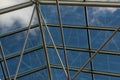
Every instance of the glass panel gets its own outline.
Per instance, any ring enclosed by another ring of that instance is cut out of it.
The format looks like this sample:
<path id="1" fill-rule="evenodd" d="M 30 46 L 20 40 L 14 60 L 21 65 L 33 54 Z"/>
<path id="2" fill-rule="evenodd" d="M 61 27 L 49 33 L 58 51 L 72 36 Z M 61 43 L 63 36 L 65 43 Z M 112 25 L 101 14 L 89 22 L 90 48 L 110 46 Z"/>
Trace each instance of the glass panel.
<path id="1" fill-rule="evenodd" d="M 0 79 L 3 80 L 4 80 L 3 71 L 2 73 L 1 62 L 0 65 Z"/>
<path id="2" fill-rule="evenodd" d="M 73 51 L 67 50 L 66 54 L 67 54 L 68 61 L 69 67 L 71 67 L 80 68 L 89 58 L 89 53 L 85 52 L 79 52 L 81 51 L 77 52 L 79 51 Z M 54 65 L 58 64 L 56 65 L 61 65 L 58 58 L 54 49 L 50 48 L 48 50 L 50 58 L 51 65 L 52 64 L 56 64 Z M 58 49 L 59 53 L 64 64 L 65 64 L 65 62 L 63 50 Z M 88 64 L 87 69 L 90 69 L 90 67 Z"/>
<path id="3" fill-rule="evenodd" d="M 53 39 L 55 44 L 58 45 L 62 45 L 62 41 L 60 32 L 60 28 L 58 27 L 48 27 Z M 46 31 L 46 27 L 45 29 L 44 27 L 45 31 L 46 42 L 48 45 L 52 45 L 52 42 L 49 35 L 47 29 Z"/>
<path id="4" fill-rule="evenodd" d="M 119 16 L 120 12 L 120 9 L 119 8 L 115 8 L 101 7 L 88 7 L 88 17 L 89 25 L 91 26 L 95 26 L 110 27 L 118 27 L 120 24 L 119 19 L 120 21 L 120 14 Z"/>
<path id="5" fill-rule="evenodd" d="M 19 78 L 16 80 L 49 80 L 48 72 L 47 69 L 43 69 L 45 70 L 41 70 L 30 74 Z"/>
<path id="6" fill-rule="evenodd" d="M 63 70 L 61 69 L 56 69 L 52 68 L 53 79 L 56 80 L 67 80 Z M 81 72 L 76 78 L 75 80 L 93 80 L 91 78 L 91 74 Z M 72 77 L 76 72 L 74 71 L 70 71 L 70 75 L 71 79 Z"/>
<path id="7" fill-rule="evenodd" d="M 90 73 L 86 73 L 82 72 L 74 79 L 77 80 L 92 80 L 92 77 Z M 71 71 L 70 74 L 73 75 L 77 72 L 75 71 Z M 72 77 L 73 77 L 73 76 L 72 75 Z"/>
<path id="8" fill-rule="evenodd" d="M 103 75 L 99 75 L 95 74 L 94 76 L 94 80 L 120 80 L 120 78 L 119 77 L 107 76 Z"/>
<path id="9" fill-rule="evenodd" d="M 1 0 L 0 5 L 0 9 L 12 6 L 23 3 L 31 0 Z"/>
<path id="10" fill-rule="evenodd" d="M 88 45 L 87 41 L 88 43 L 87 38 L 87 31 L 82 29 L 78 29 L 68 28 L 63 28 L 64 34 L 65 38 L 64 36 L 65 40 L 64 38 L 65 42 L 64 40 L 66 46 L 77 47 L 83 48 L 87 48 L 88 46 Z M 49 27 L 51 33 L 54 41 L 56 45 L 62 45 L 62 41 L 60 32 L 60 28 L 58 27 Z M 46 40 L 47 44 L 52 44 L 51 39 L 50 41 L 50 37 L 47 31 L 44 33 L 46 33 L 45 36 L 46 36 Z"/>
<path id="11" fill-rule="evenodd" d="M 55 65 L 58 64 L 56 65 L 61 65 L 58 57 L 54 48 L 48 48 L 49 57 L 50 59 L 50 63 Z M 64 55 L 62 50 L 58 49 L 57 49 L 62 60 L 65 65 Z"/>
<path id="12" fill-rule="evenodd" d="M 71 25 L 69 24 L 74 25 L 85 25 L 85 20 L 84 11 L 84 7 L 78 6 L 60 6 L 61 12 L 62 24 L 67 24 Z"/>
<path id="13" fill-rule="evenodd" d="M 41 7 L 42 13 L 47 23 L 51 23 L 58 24 L 57 10 L 55 9 L 57 9 L 55 5 L 41 5 Z"/>
<path id="14" fill-rule="evenodd" d="M 77 6 L 62 6 L 60 7 L 61 11 L 62 24 L 66 24 L 79 25 L 85 25 L 84 9 L 83 7 Z M 45 6 L 47 5 L 42 5 L 41 8 L 45 19 L 47 23 L 53 23 L 58 24 L 58 16 L 57 18 L 58 15 L 57 14 L 56 5 L 49 5 Z"/>
<path id="15" fill-rule="evenodd" d="M 103 54 L 99 54 L 94 58 L 93 63 L 93 65 L 95 70 L 99 70 L 103 71 L 114 72 L 119 73 L 120 71 L 120 62 L 119 64 L 120 60 L 120 56 L 116 55 L 109 55 Z"/>
<path id="16" fill-rule="evenodd" d="M 92 30 L 90 31 L 91 41 L 91 47 L 95 49 L 98 49 L 106 40 L 112 33 L 111 31 L 104 31 L 98 30 L 100 31 L 96 30 Z M 120 40 L 119 41 L 120 36 L 119 35 L 120 33 L 116 33 L 113 38 L 109 41 L 103 49 L 105 50 L 116 51 L 120 51 L 120 44 L 119 46 Z"/>
<path id="17" fill-rule="evenodd" d="M 24 41 L 26 33 L 25 31 L 23 32 L 17 33 L 13 35 L 5 37 L 0 39 L 1 40 L 5 55 L 9 55 L 14 53 L 17 52 L 21 51 L 23 46 Z M 37 28 L 35 29 L 30 30 L 30 35 L 29 33 L 28 41 L 26 47 L 26 49 L 36 46 L 39 46 L 37 45 L 41 44 L 40 35 L 39 29 Z"/>
<path id="18" fill-rule="evenodd" d="M 44 50 L 36 50 L 38 51 L 31 52 L 23 56 L 22 62 L 20 68 L 19 73 L 29 70 L 30 70 L 37 67 L 44 66 L 46 63 L 45 57 L 43 51 Z M 8 65 L 10 72 L 11 75 L 14 75 L 17 67 L 19 58 L 17 57 L 7 60 Z"/>
<path id="19" fill-rule="evenodd" d="M 14 11 L 4 14 L 0 15 L 0 34 L 3 34 L 4 33 L 13 31 L 19 28 L 28 27 L 28 23 L 29 24 L 33 9 L 33 6 L 29 7 L 22 9 Z M 36 19 L 37 21 L 35 14 L 34 17 L 32 21 L 32 25 L 33 24 L 37 23 Z M 5 0 L 1 0 L 3 1 Z M 24 18 L 23 16 L 24 14 Z M 7 21 L 7 25 L 6 23 Z"/>
<path id="20" fill-rule="evenodd" d="M 87 41 L 88 43 L 87 38 L 87 31 L 82 29 L 77 29 L 73 28 L 75 29 L 71 28 L 64 28 L 63 31 L 64 29 L 64 33 L 66 46 L 78 47 L 83 48 L 87 48 L 88 46 L 88 44 Z"/>

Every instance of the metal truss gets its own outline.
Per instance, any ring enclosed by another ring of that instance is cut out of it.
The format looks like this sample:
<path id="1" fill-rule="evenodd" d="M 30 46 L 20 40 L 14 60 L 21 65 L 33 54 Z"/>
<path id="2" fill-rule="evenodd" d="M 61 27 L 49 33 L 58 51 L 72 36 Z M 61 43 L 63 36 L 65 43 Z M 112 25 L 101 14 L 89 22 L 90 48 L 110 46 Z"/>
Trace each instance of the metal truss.
<path id="1" fill-rule="evenodd" d="M 27 31 L 26 37 L 24 42 L 23 45 L 21 52 L 12 54 L 12 55 L 5 56 L 4 53 L 2 46 L 3 45 L 0 45 L 0 49 L 2 57 L 0 60 L 1 64 L 3 61 L 5 69 L 5 73 L 3 72 L 5 75 L 4 74 L 5 79 L 9 80 L 13 79 L 15 80 L 24 76 L 46 69 L 48 69 L 48 72 L 50 80 L 53 80 L 53 75 L 51 69 L 59 69 L 64 70 L 65 75 L 67 80 L 75 80 L 75 79 L 79 73 L 83 72 L 86 73 L 91 73 L 92 79 L 93 80 L 94 80 L 94 74 L 97 74 L 111 76 L 120 77 L 120 73 L 108 72 L 101 71 L 95 70 L 93 68 L 92 61 L 97 54 L 114 55 L 120 55 L 120 52 L 108 50 L 102 50 L 102 49 L 112 38 L 116 33 L 120 31 L 120 28 L 112 28 L 104 27 L 90 26 L 88 25 L 87 14 L 87 7 L 91 6 L 94 7 L 118 7 L 116 8 L 120 7 L 120 2 L 109 2 L 85 1 L 71 1 L 63 0 L 65 1 L 53 0 L 31 0 L 31 1 L 20 4 L 6 8 L 2 9 L 0 9 L 0 15 L 7 13 L 24 8 L 34 5 L 35 7 L 29 23 L 28 27 L 22 28 L 17 30 L 2 34 L 0 34 L 0 38 L 8 37 L 9 36 L 25 31 Z M 79 6 L 83 6 L 85 11 L 86 25 L 76 26 L 78 25 L 68 25 L 62 24 L 60 8 L 61 5 Z M 83 29 L 87 30 L 87 35 L 89 48 L 79 48 L 70 46 L 66 46 L 65 43 L 64 37 L 63 28 L 70 28 L 79 29 Z M 48 64 L 26 71 L 25 71 L 19 74 L 18 73 L 21 64 L 22 58 L 23 56 L 37 50 L 41 50 L 39 49 L 43 49 L 45 54 L 46 62 Z M 89 54 L 89 58 L 87 62 L 80 68 L 77 68 L 69 66 L 67 57 L 66 52 L 67 50 L 85 52 L 89 52 L 84 54 Z M 96 50 L 97 49 L 92 49 L 90 45 L 90 35 L 89 31 L 92 30 L 100 30 L 109 31 L 113 31 L 112 35 Z M 42 12 L 39 5 L 56 5 L 57 7 L 58 18 L 59 24 L 47 24 L 44 19 L 44 17 L 42 14 Z M 33 47 L 26 50 L 25 51 L 26 42 L 27 44 L 27 40 L 29 33 L 29 29 L 39 28 L 41 36 L 40 38 L 42 39 L 42 45 L 36 46 Z M 61 36 L 62 46 L 56 45 L 54 42 L 54 40 L 49 30 L 49 26 L 60 28 L 60 32 Z M 15 75 L 13 76 L 10 75 L 9 70 L 7 64 L 7 60 L 14 58 L 17 58 L 15 57 L 20 57 L 19 60 Z M 61 65 L 59 65 L 51 64 L 50 61 L 48 51 L 49 48 L 55 49 L 57 55 Z M 52 45 L 47 44 L 46 42 L 45 33 L 44 33 L 46 28 L 52 42 Z M 36 12 L 39 24 L 37 24 L 31 25 L 32 19 L 35 11 L 36 9 Z M 59 54 L 58 49 L 62 49 L 64 51 L 65 67 L 62 60 Z M 69 73 L 71 71 L 75 71 L 77 73 L 73 76 L 70 76 Z M 90 63 L 90 70 L 83 69 Z M 92 56 L 91 53 L 94 53 Z M 7 77 L 6 75 L 7 73 Z"/>
<path id="2" fill-rule="evenodd" d="M 101 7 L 120 7 L 120 2 L 109 2 L 95 1 L 97 2 L 93 1 L 69 1 L 65 0 L 63 1 L 59 1 L 60 6 L 61 5 L 65 5 L 76 6 L 88 6 Z M 45 5 L 56 5 L 56 1 L 54 0 L 48 1 L 50 0 L 44 0 L 46 1 L 43 0 L 39 0 L 39 3 Z"/>

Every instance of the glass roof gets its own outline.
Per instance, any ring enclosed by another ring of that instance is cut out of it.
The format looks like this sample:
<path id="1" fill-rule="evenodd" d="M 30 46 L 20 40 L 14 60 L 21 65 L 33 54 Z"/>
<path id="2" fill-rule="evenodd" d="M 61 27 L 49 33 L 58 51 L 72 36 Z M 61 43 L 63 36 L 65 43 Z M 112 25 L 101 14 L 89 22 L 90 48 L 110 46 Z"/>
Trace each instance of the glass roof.
<path id="1" fill-rule="evenodd" d="M 119 23 L 120 17 L 120 5 L 119 0 L 1 0 L 0 5 L 0 80 L 120 80 L 120 44 L 119 46 L 120 40 L 120 32 L 119 34 L 120 28 L 120 21 Z"/>

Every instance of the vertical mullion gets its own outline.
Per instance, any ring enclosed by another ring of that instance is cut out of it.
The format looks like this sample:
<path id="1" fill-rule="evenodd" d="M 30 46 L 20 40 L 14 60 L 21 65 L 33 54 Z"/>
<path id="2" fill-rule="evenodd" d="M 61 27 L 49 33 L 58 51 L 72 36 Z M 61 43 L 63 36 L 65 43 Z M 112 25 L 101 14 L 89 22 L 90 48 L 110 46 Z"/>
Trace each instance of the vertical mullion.
<path id="1" fill-rule="evenodd" d="M 52 75 L 51 68 L 50 64 L 49 57 L 48 53 L 47 48 L 45 37 L 43 28 L 41 16 L 39 12 L 39 2 L 36 0 L 35 4 L 36 8 L 37 15 L 39 23 L 39 27 L 42 39 L 43 47 L 45 54 L 47 64 L 49 76 L 50 80 L 53 80 Z"/>
<path id="2" fill-rule="evenodd" d="M 69 68 L 67 55 L 66 52 L 65 42 L 63 30 L 62 22 L 60 10 L 59 0 L 56 0 L 57 11 L 58 15 L 58 19 L 60 27 L 61 39 L 62 37 L 61 41 L 62 39 L 62 44 L 64 52 L 64 56 L 66 67 L 67 73 L 68 77 L 67 75 L 67 80 L 70 80 Z"/>
<path id="3" fill-rule="evenodd" d="M 88 21 L 88 17 L 87 13 L 88 15 L 87 11 L 87 7 L 85 5 L 84 9 L 85 15 L 85 19 L 86 27 L 90 26 L 89 25 Z M 90 41 L 91 43 L 90 38 L 90 32 L 88 28 L 87 27 L 87 32 L 88 44 L 88 49 L 91 50 L 91 46 Z M 90 66 L 92 72 L 93 69 L 93 65 L 92 61 L 90 61 Z M 92 80 L 94 80 L 94 74 L 92 73 L 91 72 Z M 91 57 L 91 52 L 89 52 L 89 57 Z"/>
<path id="4" fill-rule="evenodd" d="M 8 67 L 6 59 L 4 53 L 1 42 L 0 44 L 0 52 L 3 59 L 3 61 L 5 69 L 7 76 L 8 79 L 11 80 L 11 79 Z"/>
<path id="5" fill-rule="evenodd" d="M 5 80 L 7 79 L 6 76 L 2 63 L 2 62 L 1 60 L 0 64 L 2 72 L 3 75 Z"/>

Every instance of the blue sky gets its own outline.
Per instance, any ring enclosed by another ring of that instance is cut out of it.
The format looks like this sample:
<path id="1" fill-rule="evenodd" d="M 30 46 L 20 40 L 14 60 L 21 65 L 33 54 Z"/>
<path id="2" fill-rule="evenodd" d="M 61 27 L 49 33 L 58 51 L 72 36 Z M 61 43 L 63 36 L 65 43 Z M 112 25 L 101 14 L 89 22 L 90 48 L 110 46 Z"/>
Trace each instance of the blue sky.
<path id="1" fill-rule="evenodd" d="M 112 8 L 96 7 L 88 7 L 88 21 L 90 26 L 117 27 L 120 25 L 119 19 L 120 21 L 120 16 L 117 14 L 120 14 L 120 9 L 116 8 Z M 28 26 L 31 15 L 32 14 L 33 6 L 26 8 L 0 15 L 0 33 L 5 33 L 13 30 L 19 28 L 26 27 Z M 85 25 L 84 8 L 85 7 L 71 6 L 61 6 L 61 14 L 63 22 L 63 24 L 81 25 Z M 70 29 L 66 28 L 64 30 L 66 45 L 83 48 L 88 48 L 87 38 L 86 29 L 85 31 L 81 29 L 80 30 L 76 29 Z M 9 53 L 13 53 L 21 50 L 22 44 L 21 44 L 24 40 L 25 32 L 8 37 L 1 39 L 0 39 L 3 43 L 3 47 L 5 47 L 6 51 L 5 49 L 6 54 Z M 98 55 L 96 59 L 96 61 L 94 65 L 95 67 L 93 68 L 100 70 L 109 71 L 113 70 L 113 72 L 116 72 L 118 67 L 112 66 L 110 68 L 109 64 L 113 65 L 120 66 L 120 65 L 114 62 L 114 61 L 119 62 L 120 60 L 119 61 L 120 58 L 115 56 L 102 55 Z M 90 31 L 91 43 L 91 47 L 95 49 L 97 49 L 105 40 L 111 33 L 112 32 L 98 31 L 100 32 L 92 30 Z M 58 23 L 57 16 L 56 6 L 46 6 L 48 7 L 42 6 L 42 9 L 44 17 L 47 23 Z M 23 59 L 24 63 L 22 63 L 22 67 L 25 67 L 20 70 L 29 70 L 29 69 L 37 66 L 42 64 L 42 61 L 45 65 L 44 59 L 43 58 L 44 55 L 40 54 L 41 55 L 37 54 L 40 52 L 34 52 L 35 59 L 37 56 L 37 62 L 39 59 L 43 59 L 43 60 L 41 60 L 40 64 L 35 63 L 35 65 L 30 65 L 33 64 L 29 62 L 30 60 L 33 56 L 31 55 L 25 56 L 24 61 Z M 40 39 L 38 39 L 40 32 L 39 34 L 38 27 L 36 30 L 32 30 L 31 32 L 32 36 L 31 35 L 28 41 L 28 48 L 29 46 L 32 47 L 41 44 Z M 117 34 L 107 47 L 104 48 L 107 50 L 115 50 L 119 51 L 120 50 L 119 45 L 119 40 L 120 36 Z M 0 5 L 0 9 L 8 7 L 13 5 L 25 2 L 25 0 L 6 0 L 1 0 Z M 60 35 L 58 29 L 59 28 L 49 28 L 54 38 L 54 39 L 58 45 L 61 44 L 57 41 L 60 41 Z M 85 61 L 81 61 L 81 60 L 77 62 L 79 64 L 77 64 L 73 62 L 77 59 L 71 60 L 71 56 L 74 58 L 82 58 L 78 55 L 76 55 L 70 54 L 70 53 L 74 53 L 71 51 L 69 53 L 69 57 L 70 65 L 72 66 L 76 65 L 77 67 L 78 65 Z M 58 64 L 56 58 L 53 53 L 49 53 L 54 55 L 49 56 L 51 57 L 50 58 L 51 62 Z M 48 34 L 46 34 L 47 42 L 47 43 L 50 42 Z M 34 24 L 36 21 L 36 17 L 34 17 L 33 20 L 32 24 Z M 101 60 L 101 58 L 105 58 L 103 60 L 104 64 L 99 63 Z M 113 0 L 96 0 L 99 1 L 113 1 Z M 15 68 L 15 64 L 10 64 L 9 62 L 9 66 L 14 66 Z M 88 78 L 84 77 L 83 76 L 82 80 L 86 80 Z M 8 61 L 11 62 L 17 60 L 15 59 L 12 60 L 12 59 Z M 6 44 L 11 44 L 9 43 L 14 43 L 11 45 L 7 45 L 6 47 Z M 81 55 L 84 56 L 83 53 L 84 52 L 80 52 Z M 11 72 L 13 71 L 12 67 L 10 67 Z M 28 62 L 26 59 L 29 56 Z M 38 58 L 38 56 L 41 56 L 41 58 Z M 62 77 L 63 73 L 60 73 Z M 90 1 L 95 1 L 93 0 L 87 0 Z M 13 47 L 16 47 L 14 50 Z M 118 1 L 119 0 L 115 0 L 114 1 Z M 28 0 L 26 0 L 26 1 L 30 1 Z M 77 52 L 73 52 L 75 53 L 77 53 Z M 58 73 L 55 71 L 54 71 L 54 72 Z M 113 63 L 112 61 L 113 59 Z"/>

